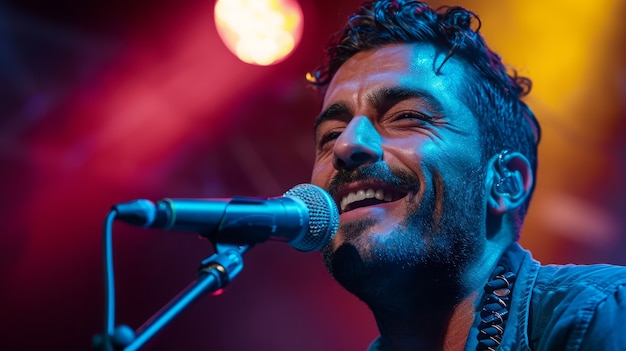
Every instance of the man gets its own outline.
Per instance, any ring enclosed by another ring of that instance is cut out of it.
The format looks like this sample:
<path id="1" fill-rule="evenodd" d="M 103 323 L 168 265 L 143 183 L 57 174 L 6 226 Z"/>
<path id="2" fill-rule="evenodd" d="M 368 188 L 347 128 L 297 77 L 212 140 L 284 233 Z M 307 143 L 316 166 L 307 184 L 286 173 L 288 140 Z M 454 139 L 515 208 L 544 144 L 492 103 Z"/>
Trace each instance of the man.
<path id="1" fill-rule="evenodd" d="M 498 55 L 490 50 L 479 33 L 480 24 L 476 15 L 458 6 L 434 10 L 422 2 L 384 0 L 364 4 L 334 39 L 327 52 L 326 62 L 308 78 L 323 95 L 322 109 L 315 123 L 316 157 L 311 182 L 328 190 L 340 208 L 340 227 L 333 241 L 324 249 L 323 256 L 330 273 L 344 287 L 370 306 L 381 334 L 370 346 L 372 350 L 626 350 L 626 268 L 607 266 L 540 266 L 517 242 L 534 186 L 540 128 L 531 110 L 520 100 L 530 89 L 530 80 L 508 74 Z"/>

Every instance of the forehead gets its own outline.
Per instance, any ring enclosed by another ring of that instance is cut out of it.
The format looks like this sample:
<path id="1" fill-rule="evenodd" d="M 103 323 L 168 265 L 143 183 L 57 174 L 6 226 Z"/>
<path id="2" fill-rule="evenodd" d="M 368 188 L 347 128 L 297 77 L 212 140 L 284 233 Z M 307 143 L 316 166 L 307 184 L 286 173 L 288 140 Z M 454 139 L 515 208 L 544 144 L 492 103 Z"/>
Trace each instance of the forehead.
<path id="1" fill-rule="evenodd" d="M 453 56 L 444 64 L 439 73 L 435 73 L 443 61 L 447 53 L 429 44 L 393 44 L 372 50 L 357 53 L 345 62 L 335 74 L 329 85 L 324 98 L 323 107 L 325 108 L 338 100 L 347 101 L 361 101 L 370 92 L 395 86 L 405 87 L 426 92 L 433 95 L 444 103 L 459 103 L 463 98 L 463 86 L 470 81 L 473 71 L 465 62 L 457 59 Z"/>

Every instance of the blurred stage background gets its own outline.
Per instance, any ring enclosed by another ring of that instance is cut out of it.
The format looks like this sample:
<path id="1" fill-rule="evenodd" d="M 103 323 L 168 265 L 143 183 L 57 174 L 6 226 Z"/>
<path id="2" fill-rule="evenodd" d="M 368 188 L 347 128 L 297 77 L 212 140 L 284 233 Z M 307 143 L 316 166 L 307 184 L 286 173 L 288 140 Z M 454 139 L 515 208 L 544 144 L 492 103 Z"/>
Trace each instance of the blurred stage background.
<path id="1" fill-rule="evenodd" d="M 359 1 L 299 0 L 304 12 L 303 40 L 289 59 L 274 66 L 262 67 L 241 63 L 220 42 L 213 23 L 213 0 L 67 1 L 20 0 L 0 3 L 0 165 L 1 169 L 0 342 L 1 350 L 91 350 L 91 336 L 102 331 L 101 227 L 110 205 L 138 198 L 188 197 L 277 196 L 296 184 L 308 182 L 313 158 L 312 121 L 319 106 L 305 85 L 304 74 L 316 66 L 328 36 L 338 28 Z M 525 1 L 457 1 L 478 13 L 483 21 L 482 31 L 492 47 L 522 74 L 532 78 L 535 86 L 528 100 L 543 125 L 538 185 L 521 242 L 545 263 L 584 263 L 605 262 L 625 264 L 626 122 L 625 1 L 582 2 L 529 0 Z M 184 312 L 144 349 L 154 350 L 363 350 L 378 333 L 366 307 L 328 278 L 317 253 L 300 253 L 281 243 L 265 243 L 246 253 L 244 270 L 220 297 L 207 296 Z M 139 229 L 116 223 L 114 234 L 117 295 L 117 322 L 136 328 L 194 278 L 199 261 L 211 254 L 210 244 L 192 234 Z"/>

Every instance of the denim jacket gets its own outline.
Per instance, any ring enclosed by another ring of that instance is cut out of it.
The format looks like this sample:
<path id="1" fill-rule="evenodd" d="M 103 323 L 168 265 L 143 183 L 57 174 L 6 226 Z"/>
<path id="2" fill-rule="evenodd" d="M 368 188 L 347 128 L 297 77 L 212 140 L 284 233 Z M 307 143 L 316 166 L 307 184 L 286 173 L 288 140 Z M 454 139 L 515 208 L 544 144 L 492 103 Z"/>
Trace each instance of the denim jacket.
<path id="1" fill-rule="evenodd" d="M 626 267 L 601 264 L 595 265 L 550 265 L 542 266 L 532 258 L 529 252 L 515 244 L 504 254 L 521 263 L 514 289 L 510 311 L 502 342 L 498 350 L 570 351 L 595 350 L 626 350 Z"/>
<path id="2" fill-rule="evenodd" d="M 511 267 L 517 267 L 517 278 L 513 289 L 511 305 L 502 341 L 496 351 L 589 351 L 604 350 L 626 351 L 626 267 L 602 264 L 594 265 L 549 265 L 543 266 L 518 244 L 514 243 L 503 255 L 500 262 L 504 261 Z M 474 323 L 470 331 L 464 351 L 475 351 L 477 343 L 476 337 L 480 320 L 479 311 L 477 311 Z M 381 348 L 379 337 L 369 346 L 368 351 L 374 351 Z"/>

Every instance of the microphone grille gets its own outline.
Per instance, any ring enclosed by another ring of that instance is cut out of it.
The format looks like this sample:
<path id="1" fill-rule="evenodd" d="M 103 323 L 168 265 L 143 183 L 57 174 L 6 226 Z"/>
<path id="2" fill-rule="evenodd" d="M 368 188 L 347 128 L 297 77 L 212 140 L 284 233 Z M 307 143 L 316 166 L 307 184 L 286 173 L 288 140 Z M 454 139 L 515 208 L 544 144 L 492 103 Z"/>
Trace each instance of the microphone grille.
<path id="1" fill-rule="evenodd" d="M 308 209 L 309 217 L 308 230 L 306 234 L 295 239 L 289 242 L 290 245 L 300 251 L 306 252 L 319 250 L 324 246 L 331 241 L 337 230 L 339 225 L 339 215 L 337 207 L 331 196 L 324 189 L 312 184 L 300 184 L 287 191 L 284 195 L 296 197 L 303 201 Z"/>

